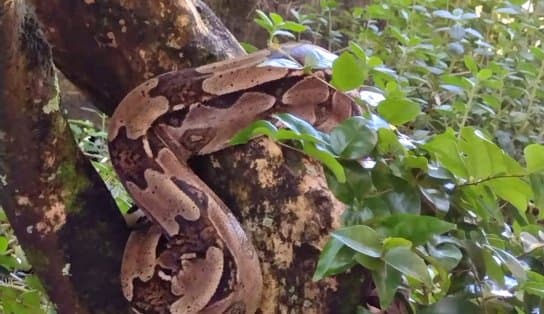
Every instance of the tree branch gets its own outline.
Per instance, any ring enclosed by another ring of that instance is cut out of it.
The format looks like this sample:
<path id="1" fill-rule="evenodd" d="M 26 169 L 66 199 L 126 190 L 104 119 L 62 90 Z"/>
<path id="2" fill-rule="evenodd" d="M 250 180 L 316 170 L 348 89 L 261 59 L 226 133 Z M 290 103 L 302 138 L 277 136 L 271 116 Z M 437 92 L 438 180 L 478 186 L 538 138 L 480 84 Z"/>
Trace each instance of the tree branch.
<path id="1" fill-rule="evenodd" d="M 118 275 L 122 251 L 128 234 L 121 216 L 107 190 L 90 164 L 79 151 L 72 137 L 67 124 L 58 110 L 59 94 L 51 59 L 51 51 L 42 37 L 34 17 L 22 1 L 3 1 L 0 8 L 0 89 L 0 200 L 18 239 L 35 271 L 42 281 L 50 297 L 61 313 L 127 313 L 127 306 L 120 292 Z"/>

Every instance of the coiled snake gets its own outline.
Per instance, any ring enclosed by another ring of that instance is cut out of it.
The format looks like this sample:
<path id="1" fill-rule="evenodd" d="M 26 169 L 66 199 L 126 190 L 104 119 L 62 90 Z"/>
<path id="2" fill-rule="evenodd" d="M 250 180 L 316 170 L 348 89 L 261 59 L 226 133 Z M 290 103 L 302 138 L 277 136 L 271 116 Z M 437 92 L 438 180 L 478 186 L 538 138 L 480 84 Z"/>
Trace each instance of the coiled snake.
<path id="1" fill-rule="evenodd" d="M 154 223 L 150 227 L 133 231 L 126 245 L 121 272 L 122 292 L 137 310 L 142 312 L 181 313 L 253 313 L 258 309 L 262 292 L 262 278 L 257 253 L 241 226 L 226 206 L 205 183 L 200 180 L 187 165 L 187 160 L 192 156 L 212 153 L 228 146 L 231 137 L 257 119 L 268 118 L 274 113 L 289 112 L 311 123 L 322 131 L 328 131 L 354 113 L 356 106 L 351 98 L 333 88 L 327 83 L 331 78 L 330 67 L 336 56 L 321 48 L 308 44 L 287 44 L 276 48 L 264 50 L 245 56 L 195 68 L 166 73 L 144 83 L 130 92 L 119 105 L 111 120 L 109 135 L 109 146 L 112 162 L 120 179 L 137 204 Z M 151 295 L 143 288 L 146 284 L 153 286 Z"/>

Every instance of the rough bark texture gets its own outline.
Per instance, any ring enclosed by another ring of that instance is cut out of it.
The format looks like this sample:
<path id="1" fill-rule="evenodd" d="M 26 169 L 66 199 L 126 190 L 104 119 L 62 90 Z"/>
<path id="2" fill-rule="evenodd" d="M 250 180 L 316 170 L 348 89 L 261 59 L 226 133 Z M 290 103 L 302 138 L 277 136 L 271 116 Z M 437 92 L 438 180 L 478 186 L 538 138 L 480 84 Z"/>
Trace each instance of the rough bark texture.
<path id="1" fill-rule="evenodd" d="M 38 24 L 26 6 L 20 1 L 2 1 L 0 9 L 0 120 L 0 201 L 19 240 L 34 270 L 42 280 L 52 301 L 57 305 L 59 313 L 125 313 L 128 308 L 120 293 L 118 275 L 122 251 L 128 235 L 124 222 L 107 190 L 90 164 L 79 151 L 72 138 L 68 127 L 58 109 L 59 102 L 57 80 L 52 66 L 51 53 L 38 28 Z"/>
<path id="2" fill-rule="evenodd" d="M 361 277 L 354 277 L 355 281 L 336 278 L 329 278 L 313 283 L 312 278 L 321 249 L 325 244 L 331 231 L 341 225 L 339 219 L 344 207 L 328 190 L 322 167 L 317 162 L 301 157 L 298 152 L 277 145 L 265 139 L 258 139 L 245 146 L 244 150 L 230 148 L 219 153 L 210 158 L 198 160 L 193 167 L 201 176 L 226 202 L 251 234 L 253 242 L 259 253 L 265 285 L 265 289 L 262 306 L 263 313 L 353 313 L 356 305 L 362 300 Z"/>
<path id="3" fill-rule="evenodd" d="M 336 306 L 353 294 L 358 302 L 361 291 L 358 275 L 347 281 L 350 285 L 349 293 L 341 288 L 345 285 L 334 278 L 315 284 L 311 279 L 319 252 L 327 234 L 338 224 L 338 215 L 343 209 L 326 188 L 321 167 L 313 162 L 266 140 L 221 152 L 210 157 L 199 158 L 193 162 L 212 187 L 218 188 L 218 194 L 244 218 L 242 222 L 246 230 L 251 231 L 260 255 L 266 280 L 261 313 L 339 313 Z M 110 114 L 120 99 L 137 84 L 155 74 L 178 68 L 203 64 L 213 60 L 224 59 L 242 53 L 239 46 L 203 3 L 187 0 L 163 1 L 117 0 L 91 1 L 56 0 L 48 1 L 34 0 L 37 12 L 54 47 L 54 59 L 59 68 L 75 83 L 101 101 L 98 107 Z M 346 301 L 344 313 L 354 313 L 354 308 Z"/>
<path id="4" fill-rule="evenodd" d="M 243 52 L 230 33 L 221 30 L 222 25 L 204 4 L 194 5 L 192 1 L 166 0 L 160 1 L 122 0 L 79 0 L 75 1 L 61 0 L 44 1 L 40 0 L 29 0 L 36 7 L 36 13 L 43 24 L 46 36 L 52 45 L 55 63 L 67 78 L 94 97 L 98 108 L 110 115 L 127 91 L 145 80 L 161 73 L 198 64 L 204 64 L 216 59 L 224 59 Z"/>

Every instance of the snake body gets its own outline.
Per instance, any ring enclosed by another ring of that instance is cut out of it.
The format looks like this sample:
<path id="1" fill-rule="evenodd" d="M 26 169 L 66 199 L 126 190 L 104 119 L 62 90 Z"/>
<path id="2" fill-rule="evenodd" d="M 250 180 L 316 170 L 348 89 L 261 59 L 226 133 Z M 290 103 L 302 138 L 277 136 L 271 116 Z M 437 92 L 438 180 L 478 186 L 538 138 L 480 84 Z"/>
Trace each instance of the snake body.
<path id="1" fill-rule="evenodd" d="M 227 147 L 231 137 L 257 119 L 268 118 L 274 113 L 289 112 L 325 131 L 329 130 L 353 114 L 356 106 L 350 97 L 334 89 L 327 83 L 331 76 L 329 66 L 336 56 L 321 48 L 307 44 L 291 44 L 272 49 L 266 49 L 249 55 L 204 66 L 167 73 L 147 81 L 130 92 L 119 105 L 111 120 L 109 135 L 109 150 L 114 167 L 121 181 L 138 205 L 154 223 L 145 229 L 133 231 L 126 246 L 121 272 L 122 292 L 138 311 L 148 313 L 254 313 L 258 309 L 262 294 L 262 275 L 256 251 L 239 223 L 227 207 L 214 193 L 187 165 L 187 160 L 192 156 L 212 153 Z M 310 71 L 302 65 L 309 60 L 319 61 Z"/>

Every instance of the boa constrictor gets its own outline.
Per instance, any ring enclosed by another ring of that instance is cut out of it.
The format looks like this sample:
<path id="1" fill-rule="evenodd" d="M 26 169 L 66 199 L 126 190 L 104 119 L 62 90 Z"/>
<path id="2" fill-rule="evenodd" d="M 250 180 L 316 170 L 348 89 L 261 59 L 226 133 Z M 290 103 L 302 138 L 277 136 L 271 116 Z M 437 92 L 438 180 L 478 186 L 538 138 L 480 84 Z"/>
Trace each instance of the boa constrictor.
<path id="1" fill-rule="evenodd" d="M 109 148 L 112 161 L 120 179 L 137 204 L 155 224 L 145 229 L 133 231 L 126 245 L 121 272 L 122 292 L 135 308 L 142 312 L 177 313 L 254 313 L 258 309 L 262 292 L 262 276 L 256 251 L 240 224 L 225 205 L 204 182 L 199 179 L 186 164 L 191 156 L 212 153 L 228 146 L 231 136 L 257 119 L 268 118 L 274 113 L 289 112 L 313 124 L 321 130 L 328 131 L 355 112 L 357 107 L 351 98 L 329 86 L 330 65 L 337 56 L 319 47 L 308 44 L 287 44 L 277 48 L 264 50 L 237 58 L 195 68 L 166 73 L 144 83 L 129 93 L 119 105 L 111 120 L 109 136 Z M 311 71 L 302 65 L 312 61 Z"/>

